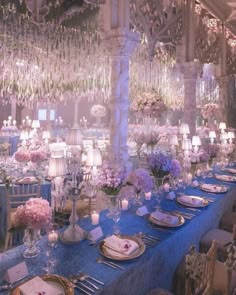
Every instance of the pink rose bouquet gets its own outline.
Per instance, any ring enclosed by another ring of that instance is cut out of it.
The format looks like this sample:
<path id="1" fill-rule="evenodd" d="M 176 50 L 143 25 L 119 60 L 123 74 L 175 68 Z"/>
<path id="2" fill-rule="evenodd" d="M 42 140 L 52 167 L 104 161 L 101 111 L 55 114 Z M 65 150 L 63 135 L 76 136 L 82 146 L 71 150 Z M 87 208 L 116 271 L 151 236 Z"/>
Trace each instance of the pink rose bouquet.
<path id="1" fill-rule="evenodd" d="M 41 150 L 34 150 L 36 151 L 31 151 L 30 155 L 30 159 L 32 163 L 39 163 L 45 160 L 46 160 L 47 156 L 45 152 Z"/>
<path id="2" fill-rule="evenodd" d="M 20 150 L 16 152 L 15 155 L 15 160 L 18 162 L 23 163 L 21 162 L 26 162 L 30 161 L 30 156 L 29 152 L 21 150 Z"/>
<path id="3" fill-rule="evenodd" d="M 41 198 L 30 198 L 25 204 L 20 206 L 16 209 L 15 216 L 15 221 L 17 226 L 20 227 L 29 227 L 33 228 L 38 229 L 46 228 L 50 223 L 52 218 L 52 210 L 50 206 L 48 201 Z"/>

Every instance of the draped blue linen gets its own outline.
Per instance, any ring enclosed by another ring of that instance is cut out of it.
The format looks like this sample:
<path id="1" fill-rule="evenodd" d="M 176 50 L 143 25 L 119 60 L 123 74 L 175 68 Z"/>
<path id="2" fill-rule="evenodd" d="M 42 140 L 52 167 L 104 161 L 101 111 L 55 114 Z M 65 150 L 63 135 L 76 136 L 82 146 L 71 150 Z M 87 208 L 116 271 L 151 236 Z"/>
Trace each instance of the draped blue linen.
<path id="1" fill-rule="evenodd" d="M 203 192 L 198 188 L 187 187 L 185 192 L 191 195 L 204 196 L 212 198 L 216 201 L 201 209 L 192 220 L 186 220 L 185 224 L 179 228 L 171 229 L 171 232 L 165 232 L 153 229 L 148 222 L 146 218 L 135 215 L 135 209 L 131 208 L 127 211 L 122 213 L 120 224 L 122 233 L 132 235 L 141 231 L 161 238 L 160 244 L 153 248 L 148 246 L 144 254 L 140 257 L 131 261 L 119 262 L 126 270 L 116 270 L 104 265 L 96 263 L 96 259 L 100 254 L 98 248 L 90 246 L 89 242 L 86 240 L 77 245 L 65 245 L 60 242 L 54 252 L 57 262 L 54 273 L 65 276 L 83 271 L 105 282 L 105 286 L 95 294 L 110 295 L 143 295 L 155 287 L 159 287 L 171 290 L 174 273 L 177 267 L 192 244 L 197 246 L 202 236 L 209 230 L 218 226 L 220 218 L 224 212 L 232 210 L 233 203 L 236 198 L 236 184 L 228 184 L 231 189 L 227 194 L 207 194 Z M 23 246 L 18 247 L 0 255 L 0 278 L 8 268 L 24 260 L 22 256 Z M 44 252 L 47 247 L 46 236 L 38 243 L 42 250 L 38 257 L 26 261 L 30 273 L 39 275 L 43 273 L 42 267 L 46 264 L 47 258 Z M 106 210 L 100 213 L 100 225 L 105 235 L 109 235 L 112 231 L 113 221 L 106 217 Z M 179 208 L 175 200 L 170 200 L 164 199 L 161 203 L 162 209 L 169 211 Z M 91 225 L 90 218 L 84 218 L 78 222 L 82 228 L 89 231 L 95 227 Z M 150 211 L 154 211 L 156 201 L 153 195 L 152 201 L 144 201 Z M 221 183 L 213 178 L 203 180 L 208 183 Z M 80 294 L 78 290 L 75 290 L 75 294 Z"/>

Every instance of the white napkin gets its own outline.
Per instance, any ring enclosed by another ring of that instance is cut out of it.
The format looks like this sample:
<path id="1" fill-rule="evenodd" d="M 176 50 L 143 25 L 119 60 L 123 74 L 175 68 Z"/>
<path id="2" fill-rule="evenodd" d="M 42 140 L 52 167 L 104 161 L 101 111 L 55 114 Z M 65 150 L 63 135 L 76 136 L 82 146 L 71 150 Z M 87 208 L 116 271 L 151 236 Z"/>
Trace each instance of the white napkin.
<path id="1" fill-rule="evenodd" d="M 157 210 L 157 211 L 152 212 L 150 216 L 154 219 L 155 219 L 164 223 L 171 224 L 173 224 L 174 225 L 179 223 L 179 218 L 176 216 L 175 216 L 168 214 L 163 213 Z"/>
<path id="2" fill-rule="evenodd" d="M 133 254 L 139 247 L 138 243 L 135 242 L 135 241 L 128 239 L 123 239 L 118 237 L 114 235 L 111 236 L 104 239 L 104 245 L 108 253 L 113 256 L 118 256 L 124 258 L 122 257 L 127 257 Z"/>
<path id="3" fill-rule="evenodd" d="M 201 206 L 203 203 L 203 199 L 195 197 L 187 196 L 188 195 L 184 195 L 180 197 L 180 199 L 182 202 L 194 205 Z"/>
<path id="4" fill-rule="evenodd" d="M 53 286 L 47 283 L 39 277 L 37 276 L 20 286 L 19 287 L 23 295 L 36 295 L 40 294 L 51 295 L 64 295 L 64 292 L 58 288 L 54 285 Z"/>

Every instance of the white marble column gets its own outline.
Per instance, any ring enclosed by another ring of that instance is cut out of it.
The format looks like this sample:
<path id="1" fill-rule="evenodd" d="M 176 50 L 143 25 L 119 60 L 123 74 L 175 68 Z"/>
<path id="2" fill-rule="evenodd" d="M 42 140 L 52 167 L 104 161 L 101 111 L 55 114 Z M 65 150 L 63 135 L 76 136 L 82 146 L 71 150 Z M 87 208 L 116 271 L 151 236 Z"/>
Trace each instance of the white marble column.
<path id="1" fill-rule="evenodd" d="M 117 29 L 114 29 L 104 38 L 111 57 L 111 96 L 109 104 L 110 104 L 111 117 L 110 122 L 110 152 L 109 159 L 112 161 L 121 163 L 125 165 L 129 158 L 128 153 L 127 141 L 128 131 L 128 120 L 129 98 L 129 59 L 132 52 L 138 43 L 139 41 L 139 35 L 124 28 Z"/>
<path id="2" fill-rule="evenodd" d="M 190 136 L 194 135 L 196 132 L 196 116 L 197 112 L 196 101 L 196 84 L 198 75 L 200 74 L 202 69 L 202 65 L 200 63 L 196 62 L 186 62 L 181 65 L 184 81 L 184 123 L 188 123 L 190 130 Z"/>

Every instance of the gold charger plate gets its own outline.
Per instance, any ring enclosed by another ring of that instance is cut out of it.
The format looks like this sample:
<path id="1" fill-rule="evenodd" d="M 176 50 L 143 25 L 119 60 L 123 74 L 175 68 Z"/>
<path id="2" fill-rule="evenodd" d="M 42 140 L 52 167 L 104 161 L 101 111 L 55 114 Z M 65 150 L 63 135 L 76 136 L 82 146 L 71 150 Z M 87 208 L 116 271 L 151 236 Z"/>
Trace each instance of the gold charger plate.
<path id="1" fill-rule="evenodd" d="M 208 205 L 209 204 L 208 200 L 198 196 L 192 196 L 188 195 L 187 197 L 191 200 L 191 199 L 194 200 L 200 200 L 203 202 L 200 204 L 195 204 L 192 202 L 187 202 L 181 199 L 182 198 L 181 196 L 176 199 L 178 203 L 179 203 L 185 206 L 196 208 L 204 207 Z"/>
<path id="2" fill-rule="evenodd" d="M 125 261 L 134 259 L 141 256 L 145 251 L 146 250 L 146 246 L 145 245 L 141 239 L 137 237 L 128 235 L 119 235 L 119 238 L 124 239 L 135 241 L 139 246 L 139 248 L 129 256 L 125 257 L 121 257 L 110 255 L 110 254 L 106 252 L 104 245 L 104 241 L 100 242 L 100 243 L 98 246 L 98 248 L 101 254 L 105 257 L 109 259 L 120 261 Z"/>
<path id="3" fill-rule="evenodd" d="M 63 292 L 64 290 L 64 295 L 74 295 L 74 289 L 72 285 L 69 280 L 64 277 L 56 275 L 48 274 L 49 275 L 45 274 L 47 275 L 38 276 L 46 282 L 51 283 L 49 284 L 55 285 L 60 287 Z M 18 285 L 18 287 L 17 287 L 11 291 L 10 295 L 22 295 Z M 26 282 L 22 283 L 23 284 Z"/>
<path id="4" fill-rule="evenodd" d="M 223 170 L 232 174 L 236 174 L 236 169 L 232 168 L 226 168 Z"/>
<path id="5" fill-rule="evenodd" d="M 185 222 L 185 220 L 183 216 L 182 215 L 168 212 L 164 212 L 164 214 L 172 216 L 178 217 L 179 221 L 177 224 L 173 224 L 166 222 L 164 222 L 155 218 L 154 218 L 150 215 L 149 214 L 148 220 L 154 224 L 165 227 L 177 227 L 182 226 Z"/>
<path id="6" fill-rule="evenodd" d="M 235 182 L 236 180 L 236 176 L 226 175 L 214 174 L 216 175 L 214 175 L 216 179 L 223 181 L 230 182 Z"/>
<path id="7" fill-rule="evenodd" d="M 221 191 L 217 191 L 209 188 L 208 190 L 208 188 L 203 186 L 204 185 L 200 185 L 200 189 L 203 191 L 212 193 L 217 194 L 224 193 L 228 191 L 228 188 L 225 186 L 216 184 L 212 186 L 216 188 L 219 187 L 221 188 Z"/>

